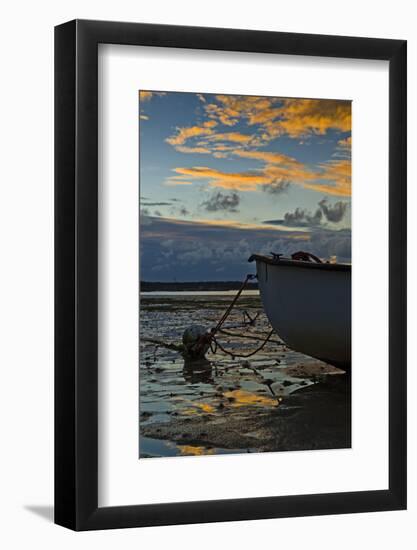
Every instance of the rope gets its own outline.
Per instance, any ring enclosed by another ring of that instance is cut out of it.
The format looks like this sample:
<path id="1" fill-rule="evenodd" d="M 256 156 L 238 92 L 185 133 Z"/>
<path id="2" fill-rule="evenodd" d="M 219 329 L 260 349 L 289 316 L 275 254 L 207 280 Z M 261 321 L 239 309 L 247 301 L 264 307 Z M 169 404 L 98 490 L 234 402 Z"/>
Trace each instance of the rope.
<path id="1" fill-rule="evenodd" d="M 231 332 L 224 329 L 220 329 L 219 332 L 224 335 L 232 337 L 249 339 L 259 341 L 263 341 L 263 338 L 250 334 L 242 334 L 234 332 Z M 269 340 L 273 343 L 283 346 L 284 344 L 282 341 L 278 340 Z"/>
<path id="2" fill-rule="evenodd" d="M 215 327 L 211 331 L 200 338 L 194 348 L 196 354 L 199 355 L 204 349 L 208 345 L 213 353 L 213 349 L 217 349 L 217 341 L 213 347 L 212 344 L 215 338 L 215 334 L 219 331 L 221 327 L 224 323 L 232 310 L 236 302 L 246 286 L 248 281 L 254 279 L 257 275 L 248 274 L 242 284 L 240 288 L 234 298 L 225 311 Z"/>
<path id="3" fill-rule="evenodd" d="M 233 352 L 231 352 L 227 350 L 214 338 L 216 345 L 219 349 L 228 355 L 232 356 L 234 359 L 235 357 L 242 358 L 246 358 L 250 357 L 254 355 L 263 349 L 263 348 L 269 340 L 274 332 L 273 328 L 267 336 L 260 346 L 255 350 L 247 354 L 240 354 Z"/>
<path id="4" fill-rule="evenodd" d="M 231 312 L 238 299 L 245 288 L 249 280 L 255 279 L 256 275 L 248 274 L 234 298 L 225 311 L 215 327 L 208 333 L 201 338 L 196 348 L 202 350 L 208 343 L 211 353 L 215 354 L 218 348 L 226 354 L 233 357 L 247 358 L 252 356 L 261 351 L 272 336 L 274 332 L 273 328 L 259 347 L 250 353 L 246 354 L 240 354 L 228 351 L 220 344 L 216 338 L 216 333 L 220 331 L 222 326 Z M 250 320 L 250 324 L 253 324 L 259 314 L 257 314 L 254 319 L 247 315 Z"/>
<path id="5" fill-rule="evenodd" d="M 214 329 L 210 333 L 211 338 L 215 338 L 214 337 L 216 333 L 221 327 L 226 320 L 234 306 L 239 297 L 246 286 L 249 280 L 255 279 L 255 275 L 251 274 L 248 274 L 242 284 L 239 290 L 219 321 Z"/>

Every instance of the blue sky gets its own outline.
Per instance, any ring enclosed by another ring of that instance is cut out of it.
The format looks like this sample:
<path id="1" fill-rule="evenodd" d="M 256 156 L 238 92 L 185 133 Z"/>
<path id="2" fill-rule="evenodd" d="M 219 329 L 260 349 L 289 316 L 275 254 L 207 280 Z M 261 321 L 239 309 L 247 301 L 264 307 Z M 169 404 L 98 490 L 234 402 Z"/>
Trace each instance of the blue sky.
<path id="1" fill-rule="evenodd" d="M 341 261 L 350 260 L 351 150 L 351 103 L 346 101 L 220 95 L 192 93 L 141 91 L 139 97 L 140 138 L 141 250 L 141 279 L 146 280 L 222 280 L 241 279 L 248 270 L 247 256 L 255 252 L 294 252 L 298 250 L 308 250 L 324 257 L 336 256 Z"/>

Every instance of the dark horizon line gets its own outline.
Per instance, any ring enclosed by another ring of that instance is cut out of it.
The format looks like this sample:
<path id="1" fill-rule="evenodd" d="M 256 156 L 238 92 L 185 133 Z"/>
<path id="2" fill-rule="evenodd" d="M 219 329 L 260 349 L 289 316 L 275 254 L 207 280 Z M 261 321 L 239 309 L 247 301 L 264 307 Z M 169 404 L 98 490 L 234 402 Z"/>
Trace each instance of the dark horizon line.
<path id="1" fill-rule="evenodd" d="M 230 280 L 205 280 L 183 281 L 157 281 L 141 280 L 139 284 L 221 284 L 238 283 L 242 283 L 242 280 L 236 279 L 232 279 Z M 257 284 L 257 282 L 250 282 L 249 280 L 248 284 Z"/>
<path id="2" fill-rule="evenodd" d="M 235 290 L 240 288 L 242 284 L 242 280 L 230 280 L 228 281 L 195 281 L 185 282 L 187 281 L 167 282 L 157 281 L 153 282 L 149 281 L 140 281 L 140 292 L 163 290 L 209 290 Z M 258 285 L 257 281 L 248 281 L 246 287 L 249 289 L 258 289 Z"/>

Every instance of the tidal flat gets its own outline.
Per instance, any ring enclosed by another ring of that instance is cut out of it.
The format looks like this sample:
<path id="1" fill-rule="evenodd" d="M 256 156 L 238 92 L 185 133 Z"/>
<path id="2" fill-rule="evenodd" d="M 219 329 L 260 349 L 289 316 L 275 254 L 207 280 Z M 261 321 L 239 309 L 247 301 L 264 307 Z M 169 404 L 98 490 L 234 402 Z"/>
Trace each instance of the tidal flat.
<path id="1" fill-rule="evenodd" d="M 215 325 L 235 295 L 235 291 L 215 292 L 159 292 L 141 293 L 140 306 L 140 357 L 139 458 L 178 456 L 213 455 L 217 454 L 347 448 L 351 446 L 351 409 L 350 378 L 341 370 L 291 350 L 274 334 L 262 350 L 248 358 L 237 357 L 250 353 L 259 346 L 271 329 L 263 310 L 258 291 L 252 290 L 243 293 L 217 338 L 223 347 L 233 355 L 227 355 L 218 348 L 208 351 L 204 359 L 195 360 L 185 359 L 179 349 L 184 329 L 197 324 L 209 329 Z"/>

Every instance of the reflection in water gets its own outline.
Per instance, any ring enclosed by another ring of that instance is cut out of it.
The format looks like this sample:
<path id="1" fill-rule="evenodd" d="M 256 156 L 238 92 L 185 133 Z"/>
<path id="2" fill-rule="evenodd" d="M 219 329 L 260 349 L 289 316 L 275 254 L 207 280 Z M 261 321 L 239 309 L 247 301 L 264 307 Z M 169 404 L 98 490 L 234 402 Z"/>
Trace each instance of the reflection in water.
<path id="1" fill-rule="evenodd" d="M 203 383 L 211 384 L 214 383 L 212 375 L 212 363 L 206 359 L 192 360 L 188 358 L 184 358 L 183 375 L 185 381 L 190 384 Z"/>
<path id="2" fill-rule="evenodd" d="M 195 402 L 190 401 L 189 403 L 191 406 L 190 408 L 186 408 L 182 410 L 182 415 L 198 415 L 202 412 L 209 414 L 214 414 L 216 410 L 214 406 L 207 403 L 203 403 Z"/>
<path id="3" fill-rule="evenodd" d="M 262 407 L 275 407 L 279 406 L 280 400 L 283 398 L 275 398 L 259 394 L 254 393 L 240 389 L 235 390 L 224 392 L 224 396 L 230 401 L 232 406 L 237 407 L 255 406 Z"/>
<path id="4" fill-rule="evenodd" d="M 204 455 L 209 455 L 214 454 L 215 449 L 213 448 L 209 448 L 201 446 L 191 445 L 177 445 L 177 447 L 181 455 L 193 456 Z"/>
<path id="5" fill-rule="evenodd" d="M 141 296 L 140 323 L 140 457 L 204 455 L 269 450 L 293 449 L 301 441 L 301 448 L 313 448 L 307 428 L 309 414 L 302 421 L 307 433 L 298 435 L 299 425 L 288 423 L 300 408 L 300 404 L 291 402 L 291 396 L 300 394 L 296 390 L 309 387 L 328 373 L 340 372 L 312 359 L 287 349 L 275 338 L 258 353 L 248 359 L 233 358 L 220 352 L 208 352 L 205 359 L 194 361 L 185 359 L 178 350 L 185 328 L 195 324 L 209 328 L 215 325 L 230 301 L 230 295 L 192 294 L 177 293 L 169 296 L 157 295 Z M 227 322 L 226 331 L 218 336 L 224 348 L 243 354 L 252 351 L 269 331 L 270 326 L 264 313 L 258 295 L 253 293 L 241 296 L 238 309 L 233 310 Z M 341 423 L 340 436 L 332 446 L 345 446 L 347 427 Z M 318 434 L 328 434 L 321 423 L 333 422 L 334 416 L 326 414 L 317 426 Z M 285 419 L 285 424 L 279 427 L 281 432 L 288 430 L 284 438 L 279 438 L 274 432 L 280 421 L 276 414 Z M 245 326 L 242 319 L 242 311 L 246 311 L 252 319 L 259 313 L 255 323 Z M 316 438 L 321 448 L 331 448 L 327 439 L 323 442 Z M 323 397 L 319 392 L 316 402 L 322 407 Z M 158 345 L 156 340 L 167 345 Z"/>

